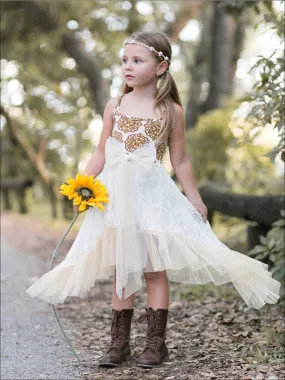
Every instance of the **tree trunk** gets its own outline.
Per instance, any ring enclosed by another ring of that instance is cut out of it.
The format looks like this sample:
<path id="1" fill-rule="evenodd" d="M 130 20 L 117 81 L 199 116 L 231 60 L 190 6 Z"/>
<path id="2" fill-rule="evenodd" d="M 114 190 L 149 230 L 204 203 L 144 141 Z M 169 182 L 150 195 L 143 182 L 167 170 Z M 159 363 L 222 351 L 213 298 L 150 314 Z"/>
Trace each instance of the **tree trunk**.
<path id="1" fill-rule="evenodd" d="M 229 94 L 232 94 L 234 89 L 234 79 L 236 71 L 237 66 L 237 62 L 239 58 L 244 45 L 245 33 L 246 28 L 247 24 L 247 21 L 241 16 L 237 22 L 235 30 L 233 46 L 230 73 L 229 90 Z"/>
<path id="2" fill-rule="evenodd" d="M 12 210 L 12 206 L 10 198 L 9 190 L 8 189 L 2 190 L 3 200 L 3 204 L 4 210 Z"/>
<path id="3" fill-rule="evenodd" d="M 12 143 L 21 149 L 38 173 L 42 181 L 47 189 L 49 193 L 52 188 L 53 195 L 50 194 L 51 203 L 52 211 L 52 217 L 56 217 L 56 213 L 54 203 L 58 197 L 58 192 L 56 187 L 53 183 L 49 172 L 45 165 L 43 153 L 43 147 L 45 144 L 40 143 L 40 149 L 37 153 L 22 136 L 19 132 L 21 129 L 14 120 L 12 120 L 1 104 L 0 106 L 0 112 L 6 119 L 7 123 L 7 127 L 9 130 L 9 135 L 14 137 L 11 140 Z"/>
<path id="4" fill-rule="evenodd" d="M 81 72 L 87 77 L 89 81 L 89 85 L 93 96 L 96 112 L 102 116 L 103 116 L 106 103 L 107 103 L 107 91 L 105 83 L 101 74 L 101 69 L 98 63 L 99 62 L 95 63 L 95 58 L 91 56 L 85 50 L 80 42 L 71 34 L 66 33 L 62 35 L 62 47 L 70 56 L 74 58 Z"/>
<path id="5" fill-rule="evenodd" d="M 219 190 L 216 185 L 208 184 L 198 188 L 204 202 L 209 210 L 219 211 L 223 214 L 258 223 L 260 225 L 270 227 L 273 223 L 281 218 L 280 211 L 284 206 L 284 196 L 253 196 L 247 195 L 226 193 Z"/>
<path id="6" fill-rule="evenodd" d="M 205 100 L 203 97 L 203 91 L 206 90 L 202 88 L 203 82 L 205 87 L 208 82 L 208 66 L 210 42 L 209 40 L 211 35 L 210 26 L 211 13 L 211 9 L 210 4 L 205 4 L 201 9 L 200 25 L 201 29 L 201 36 L 200 41 L 197 47 L 193 66 L 190 65 L 189 73 L 191 78 L 191 82 L 189 84 L 189 96 L 188 101 L 186 107 L 185 118 L 186 130 L 194 127 L 201 113 L 201 108 Z"/>
<path id="7" fill-rule="evenodd" d="M 22 214 L 26 214 L 28 211 L 28 209 L 26 201 L 26 189 L 24 188 L 22 188 L 16 192 L 16 196 L 18 200 L 19 204 L 19 213 Z"/>
<path id="8" fill-rule="evenodd" d="M 52 180 L 48 186 L 48 193 L 50 201 L 51 206 L 52 218 L 56 219 L 58 217 L 57 208 L 57 198 L 54 192 L 54 189 L 55 187 Z"/>
<path id="9" fill-rule="evenodd" d="M 247 247 L 248 251 L 249 251 L 255 247 L 256 245 L 260 245 L 260 236 L 266 236 L 267 232 L 271 229 L 271 226 L 269 226 L 261 224 L 256 224 L 258 225 L 248 225 L 247 228 Z"/>
<path id="10" fill-rule="evenodd" d="M 29 178 L 25 177 L 16 177 L 10 176 L 12 177 L 5 177 L 1 179 L 1 190 L 4 197 L 4 206 L 5 210 L 12 209 L 9 196 L 10 196 L 11 191 L 14 191 L 15 197 L 18 201 L 19 211 L 22 214 L 26 214 L 28 211 L 26 200 L 26 188 L 33 186 L 33 180 Z"/>
<path id="11" fill-rule="evenodd" d="M 212 26 L 212 39 L 211 50 L 210 73 L 210 89 L 208 97 L 204 106 L 204 112 L 215 109 L 220 108 L 224 99 L 231 95 L 232 85 L 232 65 L 233 49 L 235 33 L 235 23 L 232 17 L 226 13 L 221 6 L 223 2 L 221 1 L 213 1 L 214 12 Z"/>

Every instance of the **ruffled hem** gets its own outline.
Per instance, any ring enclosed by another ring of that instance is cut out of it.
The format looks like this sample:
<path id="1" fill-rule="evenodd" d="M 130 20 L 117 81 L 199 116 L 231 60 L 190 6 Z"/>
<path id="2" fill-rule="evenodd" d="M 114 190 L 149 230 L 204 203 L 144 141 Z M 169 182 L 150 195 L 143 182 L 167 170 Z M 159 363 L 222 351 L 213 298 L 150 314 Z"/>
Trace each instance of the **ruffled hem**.
<path id="1" fill-rule="evenodd" d="M 169 281 L 193 284 L 205 284 L 211 282 L 217 286 L 231 282 L 234 286 L 249 308 L 261 309 L 266 303 L 273 304 L 278 301 L 281 284 L 272 278 L 272 274 L 268 270 L 268 265 L 224 246 L 205 244 L 199 240 L 167 231 L 123 231 L 110 225 L 102 233 L 94 249 L 79 255 L 76 261 L 71 263 L 66 260 L 42 276 L 25 291 L 32 297 L 38 297 L 45 301 L 55 305 L 64 302 L 68 296 L 84 297 L 95 284 L 96 280 L 110 279 L 116 268 L 116 289 L 117 295 L 121 300 L 123 288 L 125 291 L 125 299 L 142 287 L 142 272 L 154 272 L 166 270 Z"/>

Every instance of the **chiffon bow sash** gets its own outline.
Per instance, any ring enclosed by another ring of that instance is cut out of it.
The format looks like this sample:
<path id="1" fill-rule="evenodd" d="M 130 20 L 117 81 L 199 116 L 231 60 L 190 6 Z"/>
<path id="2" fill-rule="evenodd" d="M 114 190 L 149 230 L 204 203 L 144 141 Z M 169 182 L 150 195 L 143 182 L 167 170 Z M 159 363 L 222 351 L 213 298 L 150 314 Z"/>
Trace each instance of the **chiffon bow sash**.
<path id="1" fill-rule="evenodd" d="M 137 171 L 143 169 L 146 174 L 150 171 L 155 163 L 157 163 L 156 156 L 156 148 L 153 141 L 142 146 L 135 150 L 133 153 L 126 151 L 125 145 L 114 138 L 110 136 L 107 140 L 105 149 L 106 159 L 106 165 L 116 169 L 113 174 L 116 185 L 114 197 L 112 197 L 115 206 L 116 214 L 117 227 L 131 228 L 135 228 L 135 211 L 136 183 Z"/>

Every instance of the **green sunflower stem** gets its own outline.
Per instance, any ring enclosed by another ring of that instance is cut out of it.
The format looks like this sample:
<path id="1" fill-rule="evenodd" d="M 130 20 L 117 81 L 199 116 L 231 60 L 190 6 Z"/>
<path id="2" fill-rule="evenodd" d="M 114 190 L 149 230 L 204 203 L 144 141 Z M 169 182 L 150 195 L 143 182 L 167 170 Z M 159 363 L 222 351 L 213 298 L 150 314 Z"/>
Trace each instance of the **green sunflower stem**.
<path id="1" fill-rule="evenodd" d="M 59 317 L 56 310 L 54 305 L 52 303 L 51 305 L 52 309 L 58 324 L 63 336 L 65 339 L 70 349 L 77 359 L 79 363 L 81 363 L 81 359 L 80 359 L 72 345 L 65 332 L 60 322 Z M 77 218 L 79 214 L 80 213 L 76 213 L 70 225 L 62 237 L 57 245 L 53 254 L 50 266 L 50 270 L 52 270 L 54 258 L 56 257 L 56 254 L 60 246 L 71 229 Z"/>

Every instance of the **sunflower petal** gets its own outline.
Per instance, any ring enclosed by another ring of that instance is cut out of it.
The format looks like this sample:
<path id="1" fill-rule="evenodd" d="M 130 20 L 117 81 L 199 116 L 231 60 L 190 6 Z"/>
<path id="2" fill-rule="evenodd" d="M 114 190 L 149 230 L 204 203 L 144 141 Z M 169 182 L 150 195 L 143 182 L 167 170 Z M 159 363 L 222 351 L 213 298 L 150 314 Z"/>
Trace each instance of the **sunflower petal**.
<path id="1" fill-rule="evenodd" d="M 74 199 L 73 203 L 74 205 L 78 205 L 82 203 L 82 198 L 83 197 L 79 196 L 78 197 Z"/>
<path id="2" fill-rule="evenodd" d="M 105 203 L 109 202 L 109 198 L 105 197 L 107 198 L 99 198 L 101 197 L 97 198 L 98 202 L 104 202 L 102 203 L 106 202 Z"/>
<path id="3" fill-rule="evenodd" d="M 79 206 L 79 211 L 82 212 L 80 211 L 85 211 L 87 207 L 86 201 L 83 201 Z"/>
<path id="4" fill-rule="evenodd" d="M 97 207 L 97 204 L 94 202 L 87 202 L 87 205 L 90 207 Z"/>

